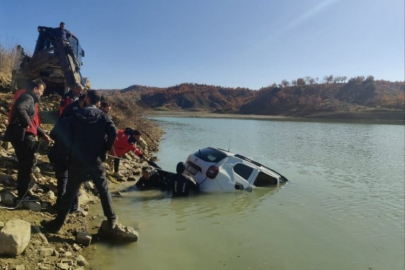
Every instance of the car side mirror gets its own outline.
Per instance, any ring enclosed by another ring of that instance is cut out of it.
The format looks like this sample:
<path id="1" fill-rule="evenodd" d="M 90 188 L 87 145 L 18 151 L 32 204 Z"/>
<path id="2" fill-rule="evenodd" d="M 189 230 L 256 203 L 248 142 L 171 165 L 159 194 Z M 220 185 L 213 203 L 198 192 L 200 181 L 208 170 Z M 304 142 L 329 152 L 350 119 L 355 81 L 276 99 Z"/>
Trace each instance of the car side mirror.
<path id="1" fill-rule="evenodd" d="M 83 49 L 81 52 L 81 56 L 84 57 L 85 57 L 85 53 Z"/>

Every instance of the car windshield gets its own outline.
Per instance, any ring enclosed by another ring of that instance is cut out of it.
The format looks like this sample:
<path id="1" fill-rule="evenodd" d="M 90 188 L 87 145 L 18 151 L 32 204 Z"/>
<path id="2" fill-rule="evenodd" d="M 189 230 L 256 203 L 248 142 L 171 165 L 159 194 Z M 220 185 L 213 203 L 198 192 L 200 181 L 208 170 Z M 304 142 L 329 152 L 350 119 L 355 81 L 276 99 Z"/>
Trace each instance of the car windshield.
<path id="1" fill-rule="evenodd" d="M 227 156 L 223 153 L 215 149 L 209 148 L 204 148 L 206 149 L 202 149 L 194 153 L 194 156 L 198 157 L 203 160 L 207 162 L 212 162 L 217 163 L 226 157 Z"/>

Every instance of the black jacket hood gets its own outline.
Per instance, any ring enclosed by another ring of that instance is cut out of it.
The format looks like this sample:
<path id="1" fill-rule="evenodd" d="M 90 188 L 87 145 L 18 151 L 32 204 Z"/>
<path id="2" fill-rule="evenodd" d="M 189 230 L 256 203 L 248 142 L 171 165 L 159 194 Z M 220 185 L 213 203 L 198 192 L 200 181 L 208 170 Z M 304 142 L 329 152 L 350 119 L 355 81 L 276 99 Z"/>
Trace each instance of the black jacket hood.
<path id="1" fill-rule="evenodd" d="M 94 124 L 101 119 L 102 115 L 103 117 L 104 112 L 94 106 L 88 106 L 90 107 L 83 108 L 76 110 L 75 114 L 76 116 L 81 122 L 89 124 Z"/>

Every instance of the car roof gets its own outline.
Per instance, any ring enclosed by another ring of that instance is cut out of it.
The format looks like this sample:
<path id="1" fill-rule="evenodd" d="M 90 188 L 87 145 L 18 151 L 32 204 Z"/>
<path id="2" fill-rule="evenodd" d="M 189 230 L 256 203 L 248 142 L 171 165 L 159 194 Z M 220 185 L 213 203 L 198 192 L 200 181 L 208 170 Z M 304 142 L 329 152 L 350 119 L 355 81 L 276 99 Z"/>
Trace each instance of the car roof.
<path id="1" fill-rule="evenodd" d="M 281 174 L 256 161 L 245 156 L 239 154 L 235 154 L 228 151 L 220 148 L 208 147 L 207 148 L 213 149 L 219 151 L 223 153 L 229 157 L 233 157 L 238 159 L 244 161 L 244 163 L 247 163 L 252 166 L 257 168 L 266 173 L 271 173 L 269 174 L 275 173 L 279 175 L 284 178 Z"/>

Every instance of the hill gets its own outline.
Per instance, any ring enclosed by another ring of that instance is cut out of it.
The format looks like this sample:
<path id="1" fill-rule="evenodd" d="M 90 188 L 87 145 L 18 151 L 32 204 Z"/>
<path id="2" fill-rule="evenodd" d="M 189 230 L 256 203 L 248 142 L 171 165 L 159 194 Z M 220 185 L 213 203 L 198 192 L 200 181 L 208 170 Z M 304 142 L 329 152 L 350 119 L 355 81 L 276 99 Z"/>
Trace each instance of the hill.
<path id="1" fill-rule="evenodd" d="M 102 92 L 107 95 L 122 95 L 129 99 L 135 99 L 137 103 L 147 109 L 169 111 L 196 111 L 235 114 L 264 115 L 319 118 L 370 118 L 396 120 L 404 120 L 405 92 L 405 82 L 376 81 L 370 75 L 368 78 L 360 77 L 351 78 L 347 83 L 338 83 L 306 84 L 302 81 L 300 85 L 282 87 L 282 85 L 263 88 L 258 91 L 242 88 L 232 88 L 186 83 L 166 88 L 149 87 L 136 85 L 120 90 L 106 90 Z"/>

